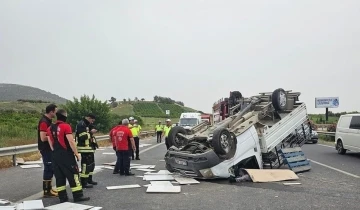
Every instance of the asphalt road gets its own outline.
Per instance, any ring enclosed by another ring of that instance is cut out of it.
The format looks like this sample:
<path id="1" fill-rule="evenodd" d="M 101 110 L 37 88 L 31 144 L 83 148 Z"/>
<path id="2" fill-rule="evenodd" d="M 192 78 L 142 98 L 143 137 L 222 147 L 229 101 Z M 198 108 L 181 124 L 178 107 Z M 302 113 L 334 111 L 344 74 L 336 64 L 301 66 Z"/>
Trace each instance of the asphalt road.
<path id="1" fill-rule="evenodd" d="M 359 209 L 358 204 L 360 197 L 360 154 L 351 154 L 341 155 L 337 154 L 334 148 L 329 146 L 308 144 L 303 147 L 306 156 L 313 161 L 311 171 L 298 174 L 301 185 L 286 186 L 281 183 L 244 183 L 230 184 L 225 180 L 203 181 L 199 184 L 182 186 L 180 194 L 148 194 L 145 187 L 130 189 L 107 190 L 106 186 L 129 184 L 145 185 L 150 183 L 137 177 L 126 177 L 112 174 L 112 170 L 104 169 L 94 175 L 95 179 L 100 184 L 91 189 L 84 189 L 85 195 L 90 196 L 91 200 L 83 204 L 103 207 L 103 209 L 206 209 L 334 209 Z M 22 169 L 18 167 L 0 171 L 0 198 L 9 199 L 14 202 L 27 197 L 27 199 L 38 199 L 41 194 L 37 194 L 41 189 L 41 169 Z M 141 143 L 148 143 L 152 145 L 141 148 L 140 161 L 132 161 L 135 163 L 156 165 L 156 170 L 164 169 L 164 162 L 159 161 L 163 158 L 166 149 L 164 144 L 157 145 L 154 139 Z M 97 165 L 106 162 L 111 162 L 115 160 L 115 155 L 103 155 L 102 152 L 112 152 L 111 147 L 105 151 L 98 151 L 96 158 Z M 42 199 L 46 207 L 58 203 L 58 198 Z M 144 172 L 133 170 L 138 175 L 143 175 Z M 71 199 L 70 190 L 68 190 Z"/>

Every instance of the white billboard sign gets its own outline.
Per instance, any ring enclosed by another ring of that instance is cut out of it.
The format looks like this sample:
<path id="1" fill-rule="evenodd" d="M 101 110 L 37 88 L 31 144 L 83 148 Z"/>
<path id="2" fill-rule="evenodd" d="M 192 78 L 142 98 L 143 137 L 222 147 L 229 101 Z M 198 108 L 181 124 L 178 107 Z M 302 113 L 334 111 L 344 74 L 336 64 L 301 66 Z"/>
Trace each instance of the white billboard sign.
<path id="1" fill-rule="evenodd" d="M 339 106 L 339 97 L 317 97 L 319 98 L 315 98 L 315 108 L 338 108 Z"/>
<path id="2" fill-rule="evenodd" d="M 166 115 L 170 115 L 170 110 L 166 110 Z"/>

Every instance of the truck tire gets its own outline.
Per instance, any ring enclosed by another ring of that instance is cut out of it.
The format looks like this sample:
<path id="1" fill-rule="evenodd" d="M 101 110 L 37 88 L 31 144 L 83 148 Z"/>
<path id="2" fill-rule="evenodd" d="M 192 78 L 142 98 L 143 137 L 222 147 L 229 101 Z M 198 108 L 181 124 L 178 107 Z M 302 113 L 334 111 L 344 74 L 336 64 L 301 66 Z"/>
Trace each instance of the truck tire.
<path id="1" fill-rule="evenodd" d="M 287 96 L 285 90 L 281 88 L 280 88 L 273 91 L 272 96 L 272 104 L 275 110 L 277 111 L 281 111 L 285 110 L 287 103 Z"/>
<path id="2" fill-rule="evenodd" d="M 216 154 L 217 154 L 220 156 L 225 156 L 226 160 L 231 153 L 232 153 L 234 148 L 236 149 L 235 140 L 232 138 L 236 135 L 232 135 L 227 129 L 223 128 L 217 128 L 219 129 L 215 129 L 212 139 L 212 145 Z"/>
<path id="3" fill-rule="evenodd" d="M 174 146 L 178 148 L 182 147 L 183 146 L 188 144 L 188 143 L 187 139 L 184 139 L 177 135 L 179 133 L 184 134 L 182 135 L 187 135 L 187 133 L 186 129 L 180 126 L 176 126 L 171 128 L 169 133 L 168 135 L 168 139 L 170 146 Z"/>
<path id="4" fill-rule="evenodd" d="M 242 95 L 240 91 L 232 91 L 230 95 L 230 98 L 242 98 Z"/>

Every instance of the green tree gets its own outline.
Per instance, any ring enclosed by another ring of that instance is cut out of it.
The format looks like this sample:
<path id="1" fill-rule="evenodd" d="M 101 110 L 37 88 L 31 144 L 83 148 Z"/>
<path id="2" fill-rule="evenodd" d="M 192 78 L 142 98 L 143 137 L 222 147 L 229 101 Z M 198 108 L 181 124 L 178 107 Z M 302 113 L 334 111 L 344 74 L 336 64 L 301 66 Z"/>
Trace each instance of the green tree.
<path id="1" fill-rule="evenodd" d="M 103 102 L 97 99 L 96 99 L 94 95 L 90 98 L 88 95 L 83 95 L 78 99 L 74 97 L 74 101 L 68 101 L 63 107 L 68 113 L 68 121 L 71 125 L 74 130 L 76 125 L 84 116 L 92 112 L 96 117 L 95 125 L 98 130 L 104 132 L 108 132 L 111 126 L 109 121 L 110 117 L 110 108 L 106 101 Z"/>

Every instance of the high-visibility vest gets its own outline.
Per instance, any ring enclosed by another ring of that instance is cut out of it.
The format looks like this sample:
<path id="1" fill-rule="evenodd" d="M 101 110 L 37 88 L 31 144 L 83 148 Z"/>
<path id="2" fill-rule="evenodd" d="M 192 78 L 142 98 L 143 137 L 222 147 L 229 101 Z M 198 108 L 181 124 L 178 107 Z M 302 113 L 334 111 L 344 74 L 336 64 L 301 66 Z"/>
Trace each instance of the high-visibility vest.
<path id="1" fill-rule="evenodd" d="M 156 125 L 155 129 L 157 130 L 155 131 L 163 131 L 163 125 Z"/>
<path id="2" fill-rule="evenodd" d="M 167 127 L 169 126 L 164 126 L 164 131 L 165 137 L 168 137 L 168 135 L 172 127 L 172 126 Z"/>
<path id="3" fill-rule="evenodd" d="M 138 137 L 138 129 L 137 125 L 133 125 L 129 124 L 129 129 L 131 130 L 133 137 Z"/>

